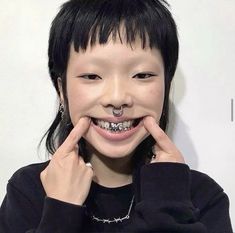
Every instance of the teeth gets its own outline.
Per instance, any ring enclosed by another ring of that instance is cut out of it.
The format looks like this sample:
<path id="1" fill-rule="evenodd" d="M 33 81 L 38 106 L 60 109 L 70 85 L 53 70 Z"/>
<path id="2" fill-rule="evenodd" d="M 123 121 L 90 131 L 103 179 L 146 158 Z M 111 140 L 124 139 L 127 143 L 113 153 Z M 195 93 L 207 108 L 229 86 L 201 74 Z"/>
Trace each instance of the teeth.
<path id="1" fill-rule="evenodd" d="M 117 123 L 109 122 L 101 120 L 96 120 L 96 121 L 98 125 L 99 126 L 104 129 L 114 131 L 121 131 L 125 130 L 125 131 L 131 128 L 134 122 L 134 120 L 126 121 Z"/>
<path id="2" fill-rule="evenodd" d="M 102 121 L 102 127 L 104 124 L 104 128 L 107 128 L 108 130 L 109 126 L 109 122 L 106 122 Z"/>

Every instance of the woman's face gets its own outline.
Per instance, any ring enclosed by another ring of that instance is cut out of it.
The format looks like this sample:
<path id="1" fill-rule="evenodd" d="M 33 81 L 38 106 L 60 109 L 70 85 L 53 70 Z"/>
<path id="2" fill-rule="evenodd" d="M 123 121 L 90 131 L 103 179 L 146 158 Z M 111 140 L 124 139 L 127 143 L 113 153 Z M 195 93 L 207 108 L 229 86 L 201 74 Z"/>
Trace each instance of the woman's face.
<path id="1" fill-rule="evenodd" d="M 74 48 L 72 45 L 67 68 L 67 92 L 69 112 L 73 125 L 75 125 L 81 117 L 87 116 L 93 119 L 89 128 L 84 137 L 93 153 L 98 152 L 105 156 L 112 158 L 119 158 L 131 155 L 136 148 L 149 134 L 143 126 L 142 119 L 148 115 L 152 116 L 159 122 L 162 112 L 164 97 L 164 64 L 159 50 L 150 48 L 142 49 L 140 40 L 133 43 L 132 48 L 128 45 L 119 41 L 111 41 L 104 45 L 97 44 L 92 47 L 88 47 L 86 51 L 75 52 Z M 119 108 L 121 105 L 123 108 L 123 114 L 120 118 L 113 115 L 113 107 Z M 115 123 L 116 128 L 118 123 L 122 130 L 114 132 L 111 127 L 111 122 Z"/>

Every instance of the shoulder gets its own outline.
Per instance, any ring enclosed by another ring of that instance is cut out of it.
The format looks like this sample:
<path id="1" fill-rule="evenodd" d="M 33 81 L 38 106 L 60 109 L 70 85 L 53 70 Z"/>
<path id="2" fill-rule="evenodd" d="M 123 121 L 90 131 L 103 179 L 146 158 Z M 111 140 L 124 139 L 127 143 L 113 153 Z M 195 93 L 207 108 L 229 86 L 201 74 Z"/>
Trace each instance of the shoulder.
<path id="1" fill-rule="evenodd" d="M 17 170 L 8 181 L 8 185 L 14 187 L 15 189 L 27 192 L 27 189 L 34 190 L 42 189 L 42 187 L 40 179 L 40 173 L 45 169 L 49 162 L 50 161 L 45 161 L 47 162 L 31 164 L 23 167 Z"/>
<path id="2" fill-rule="evenodd" d="M 41 214 L 43 209 L 44 199 L 46 195 L 40 179 L 40 174 L 43 169 L 48 165 L 49 161 L 41 163 L 33 164 L 21 168 L 16 171 L 9 180 L 7 186 L 7 192 L 4 201 L 4 205 L 9 214 L 19 214 L 19 210 L 21 214 L 26 216 L 28 213 L 33 219 L 36 214 L 38 219 Z"/>
<path id="3" fill-rule="evenodd" d="M 202 209 L 206 206 L 210 205 L 222 198 L 227 198 L 227 196 L 224 192 L 223 188 L 212 178 L 208 175 L 199 171 L 191 170 L 191 197 L 194 204 L 196 206 Z"/>
<path id="4" fill-rule="evenodd" d="M 9 181 L 11 182 L 15 182 L 15 181 L 19 182 L 23 179 L 27 178 L 28 179 L 34 179 L 34 178 L 39 176 L 41 172 L 42 171 L 46 168 L 49 162 L 50 161 L 46 161 L 46 162 L 32 164 L 22 167 L 15 172 L 12 176 Z"/>
<path id="5" fill-rule="evenodd" d="M 202 187 L 200 188 L 207 189 L 209 191 L 223 191 L 222 187 L 212 178 L 208 175 L 199 171 L 193 170 L 191 170 L 191 175 L 192 187 L 197 188 Z"/>

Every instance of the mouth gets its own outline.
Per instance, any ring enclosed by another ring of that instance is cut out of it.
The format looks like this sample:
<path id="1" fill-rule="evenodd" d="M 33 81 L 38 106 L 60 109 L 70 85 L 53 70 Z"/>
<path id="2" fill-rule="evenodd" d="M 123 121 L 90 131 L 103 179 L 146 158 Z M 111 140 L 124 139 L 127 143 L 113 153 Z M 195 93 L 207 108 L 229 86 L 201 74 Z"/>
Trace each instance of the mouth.
<path id="1" fill-rule="evenodd" d="M 139 118 L 127 120 L 120 122 L 114 122 L 106 121 L 102 119 L 92 118 L 91 119 L 94 124 L 95 125 L 104 130 L 106 130 L 110 132 L 111 133 L 123 133 L 121 132 L 129 131 L 137 127 L 140 123 L 143 118 L 142 116 L 141 118 Z"/>

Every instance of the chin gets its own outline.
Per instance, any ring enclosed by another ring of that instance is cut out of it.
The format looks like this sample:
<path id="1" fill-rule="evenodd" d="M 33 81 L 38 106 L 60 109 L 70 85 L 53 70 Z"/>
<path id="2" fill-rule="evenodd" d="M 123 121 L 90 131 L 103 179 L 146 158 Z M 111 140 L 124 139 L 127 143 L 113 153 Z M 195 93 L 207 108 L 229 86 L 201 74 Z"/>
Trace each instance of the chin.
<path id="1" fill-rule="evenodd" d="M 138 145 L 134 144 L 124 145 L 119 146 L 111 145 L 99 145 L 95 143 L 94 142 L 92 146 L 95 150 L 93 151 L 99 152 L 97 153 L 107 157 L 115 159 L 121 158 L 128 157 L 133 154 L 133 153 Z"/>

